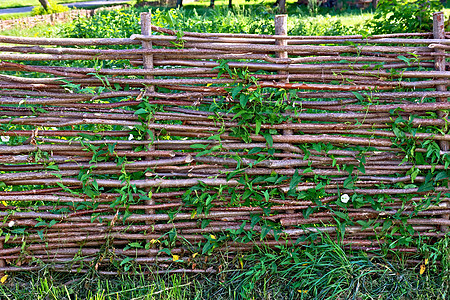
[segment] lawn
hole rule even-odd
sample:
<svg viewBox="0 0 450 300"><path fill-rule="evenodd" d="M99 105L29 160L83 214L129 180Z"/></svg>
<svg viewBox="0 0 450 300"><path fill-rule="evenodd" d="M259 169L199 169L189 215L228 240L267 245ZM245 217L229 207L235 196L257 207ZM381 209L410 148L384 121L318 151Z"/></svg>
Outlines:
<svg viewBox="0 0 450 300"><path fill-rule="evenodd" d="M0 9L11 8L23 7L40 5L39 1L37 0L4 0L0 1ZM57 0L59 1L55 1L59 4L71 3L78 2L82 2L91 1L89 0Z"/></svg>

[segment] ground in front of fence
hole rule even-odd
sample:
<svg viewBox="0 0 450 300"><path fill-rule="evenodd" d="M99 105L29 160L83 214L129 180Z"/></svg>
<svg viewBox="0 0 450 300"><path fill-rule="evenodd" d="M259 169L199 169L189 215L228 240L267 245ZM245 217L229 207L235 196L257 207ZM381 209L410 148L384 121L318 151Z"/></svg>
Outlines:
<svg viewBox="0 0 450 300"><path fill-rule="evenodd" d="M214 257L201 257L201 260L215 266L216 273L190 275L185 273L159 273L144 274L142 268L131 265L128 271L116 276L103 276L97 274L93 266L88 274L78 274L56 273L44 268L34 273L22 273L1 279L0 298L5 299L109 299L257 299L448 299L448 270L449 260L434 261L432 253L429 259L412 263L404 260L400 255L388 252L382 253L367 253L346 251L337 243L325 236L324 243L299 248L259 249L253 254L237 255L232 259L226 259L226 253L220 253ZM438 251L448 251L448 237L432 247ZM165 270L174 271L180 268L179 263L174 263Z"/></svg>

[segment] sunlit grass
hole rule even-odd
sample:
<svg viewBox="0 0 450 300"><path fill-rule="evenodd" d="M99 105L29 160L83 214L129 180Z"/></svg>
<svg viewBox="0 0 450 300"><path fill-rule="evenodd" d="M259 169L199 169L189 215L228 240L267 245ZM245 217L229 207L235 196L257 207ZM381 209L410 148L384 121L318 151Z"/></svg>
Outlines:
<svg viewBox="0 0 450 300"><path fill-rule="evenodd" d="M28 6L36 6L40 5L39 1L37 0L4 0L0 1L0 9L7 8L27 7ZM56 3L61 4L68 3L81 2L92 1L90 0L57 0Z"/></svg>
<svg viewBox="0 0 450 300"><path fill-rule="evenodd" d="M60 30L62 25L54 25L40 24L32 27L26 27L14 26L11 28L6 30L0 31L0 35L12 36L33 37L44 37L55 38L60 36Z"/></svg>
<svg viewBox="0 0 450 300"><path fill-rule="evenodd" d="M8 14L4 14L0 15L0 21L3 20L13 19L22 18L26 17L31 16L31 12L28 12L24 13L20 13Z"/></svg>

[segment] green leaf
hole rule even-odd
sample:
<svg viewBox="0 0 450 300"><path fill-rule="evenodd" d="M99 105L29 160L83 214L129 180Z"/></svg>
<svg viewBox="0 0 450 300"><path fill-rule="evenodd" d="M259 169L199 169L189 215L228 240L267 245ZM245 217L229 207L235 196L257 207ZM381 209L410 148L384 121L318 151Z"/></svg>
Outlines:
<svg viewBox="0 0 450 300"><path fill-rule="evenodd" d="M129 262L133 261L135 259L131 257L127 257L125 258L121 261L120 266L121 266L128 263Z"/></svg>
<svg viewBox="0 0 450 300"><path fill-rule="evenodd" d="M409 67L410 63L410 59L409 59L404 56L400 55L401 56L397 56L397 58L405 62L405 64L406 62Z"/></svg>
<svg viewBox="0 0 450 300"><path fill-rule="evenodd" d="M189 146L191 147L189 148L198 149L205 149L210 145L208 144L194 144Z"/></svg>
<svg viewBox="0 0 450 300"><path fill-rule="evenodd" d="M423 192L430 191L434 190L434 187L432 183L430 182L425 182L423 185L419 186L418 190L416 191L419 192Z"/></svg>
<svg viewBox="0 0 450 300"><path fill-rule="evenodd" d="M334 211L335 215L342 219L347 220L348 220L348 215L342 212L338 211Z"/></svg>
<svg viewBox="0 0 450 300"><path fill-rule="evenodd" d="M325 186L326 185L322 182L320 182L316 185L315 190L319 190Z"/></svg>
<svg viewBox="0 0 450 300"><path fill-rule="evenodd" d="M354 184L352 176L350 176L344 181L343 186L346 189L352 189L354 188Z"/></svg>
<svg viewBox="0 0 450 300"><path fill-rule="evenodd" d="M47 223L45 221L41 221L37 223L34 225L34 227L47 226Z"/></svg>
<svg viewBox="0 0 450 300"><path fill-rule="evenodd" d="M261 127L261 120L256 120L255 125L255 134L259 134Z"/></svg>
<svg viewBox="0 0 450 300"><path fill-rule="evenodd" d="M84 138L88 140L101 140L101 136L99 135L91 135L82 133L78 133L79 136Z"/></svg>
<svg viewBox="0 0 450 300"><path fill-rule="evenodd" d="M267 202L269 202L270 196L268 191L267 190L263 192L266 203Z"/></svg>
<svg viewBox="0 0 450 300"><path fill-rule="evenodd" d="M357 168L361 173L365 174L366 172L365 167L361 162L360 164Z"/></svg>
<svg viewBox="0 0 450 300"><path fill-rule="evenodd" d="M44 237L43 232L45 230L41 230L37 231L38 235L42 241L44 241Z"/></svg>
<svg viewBox="0 0 450 300"><path fill-rule="evenodd" d="M131 242L133 243L129 243L128 245L133 248L142 248L142 246L140 242Z"/></svg>
<svg viewBox="0 0 450 300"><path fill-rule="evenodd" d="M239 92L243 89L243 86L236 86L236 87L232 89L231 95L233 99L234 99ZM244 105L243 107L245 107Z"/></svg>
<svg viewBox="0 0 450 300"><path fill-rule="evenodd" d="M243 114L247 112L248 111L242 110L238 112L232 119L233 120L239 117Z"/></svg>
<svg viewBox="0 0 450 300"><path fill-rule="evenodd" d="M241 94L239 98L241 107L244 108L245 108L245 107L248 102L249 98L250 97L244 94Z"/></svg>
<svg viewBox="0 0 450 300"><path fill-rule="evenodd" d="M303 172L303 174L313 172L313 169L310 167L306 168Z"/></svg>
<svg viewBox="0 0 450 300"><path fill-rule="evenodd" d="M99 189L98 183L96 179L93 179L91 183L95 190L98 191Z"/></svg>
<svg viewBox="0 0 450 300"><path fill-rule="evenodd" d="M215 245L211 244L212 243L208 240L205 244L202 249L202 254L208 253L214 246Z"/></svg>
<svg viewBox="0 0 450 300"><path fill-rule="evenodd" d="M382 227L382 231L386 231L392 224L392 221L390 220L385 220Z"/></svg>
<svg viewBox="0 0 450 300"><path fill-rule="evenodd" d="M48 169L59 171L59 169L58 165L52 164L53 165L48 165L47 168Z"/></svg>
<svg viewBox="0 0 450 300"><path fill-rule="evenodd" d="M127 218L131 216L132 214L132 212L127 209L128 210L125 210L122 221L125 222Z"/></svg>
<svg viewBox="0 0 450 300"><path fill-rule="evenodd" d="M271 135L269 134L262 134L266 140L267 144L269 147L273 147L273 139Z"/></svg>
<svg viewBox="0 0 450 300"><path fill-rule="evenodd" d="M203 229L207 227L211 221L212 220L207 219L203 219L205 220L202 220L201 225L201 229Z"/></svg>
<svg viewBox="0 0 450 300"><path fill-rule="evenodd" d="M363 95L362 95L358 92L353 91L352 94L353 92L353 94L358 100L363 101L365 100Z"/></svg>
<svg viewBox="0 0 450 300"><path fill-rule="evenodd" d="M416 164L423 165L421 164L425 164L425 160L422 153L420 152L415 152L414 156L415 155Z"/></svg>
<svg viewBox="0 0 450 300"><path fill-rule="evenodd" d="M295 191L295 190L298 185L302 180L302 176L299 175L298 170L299 169L296 169L292 178L290 182L289 190L288 194L292 192L290 191Z"/></svg>
<svg viewBox="0 0 450 300"><path fill-rule="evenodd" d="M262 149L263 148L257 147L253 148L248 152L249 155L260 152Z"/></svg>
<svg viewBox="0 0 450 300"><path fill-rule="evenodd" d="M139 109L134 112L135 115L146 114L148 113L146 109L142 108Z"/></svg>
<svg viewBox="0 0 450 300"><path fill-rule="evenodd" d="M265 225L263 227L262 225L261 232L260 241L262 241L267 235L271 230L271 228L269 226Z"/></svg>
<svg viewBox="0 0 450 300"><path fill-rule="evenodd" d="M371 222L370 221L368 222L361 220L357 220L356 222L360 225L362 226L362 230L367 229L369 226L370 228L371 223L370 225Z"/></svg>
<svg viewBox="0 0 450 300"><path fill-rule="evenodd" d="M114 144L108 144L108 151L110 154L114 154L114 150L116 145L118 144L116 143L112 143Z"/></svg>
<svg viewBox="0 0 450 300"><path fill-rule="evenodd" d="M208 150L202 151L197 154L196 157L200 157L201 156L206 155L212 152L212 150L210 149Z"/></svg>
<svg viewBox="0 0 450 300"><path fill-rule="evenodd" d="M170 250L168 248L164 248L158 251L161 252L165 253L170 256L172 255Z"/></svg>
<svg viewBox="0 0 450 300"><path fill-rule="evenodd" d="M308 219L310 215L314 212L314 208L310 206L308 206L308 207L304 212L303 210L303 215L305 219Z"/></svg>
<svg viewBox="0 0 450 300"><path fill-rule="evenodd" d="M434 180L435 182L438 181L448 178L449 178L447 173L446 171L443 171L439 172L436 176Z"/></svg>

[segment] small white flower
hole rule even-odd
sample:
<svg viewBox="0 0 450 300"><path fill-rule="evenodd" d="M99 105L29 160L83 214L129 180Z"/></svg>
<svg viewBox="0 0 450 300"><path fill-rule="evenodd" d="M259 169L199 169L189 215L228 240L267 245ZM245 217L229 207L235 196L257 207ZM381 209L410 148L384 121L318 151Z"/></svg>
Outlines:
<svg viewBox="0 0 450 300"><path fill-rule="evenodd" d="M2 136L0 137L2 142L8 142L10 140L10 136Z"/></svg>
<svg viewBox="0 0 450 300"><path fill-rule="evenodd" d="M10 221L8 224L8 227L12 227L16 224L15 223L14 221Z"/></svg>
<svg viewBox="0 0 450 300"><path fill-rule="evenodd" d="M128 140L133 140L133 135L131 133L128 138Z"/></svg>
<svg viewBox="0 0 450 300"><path fill-rule="evenodd" d="M349 203L347 202L351 199L350 198L348 194L343 194L340 199L342 203Z"/></svg>

